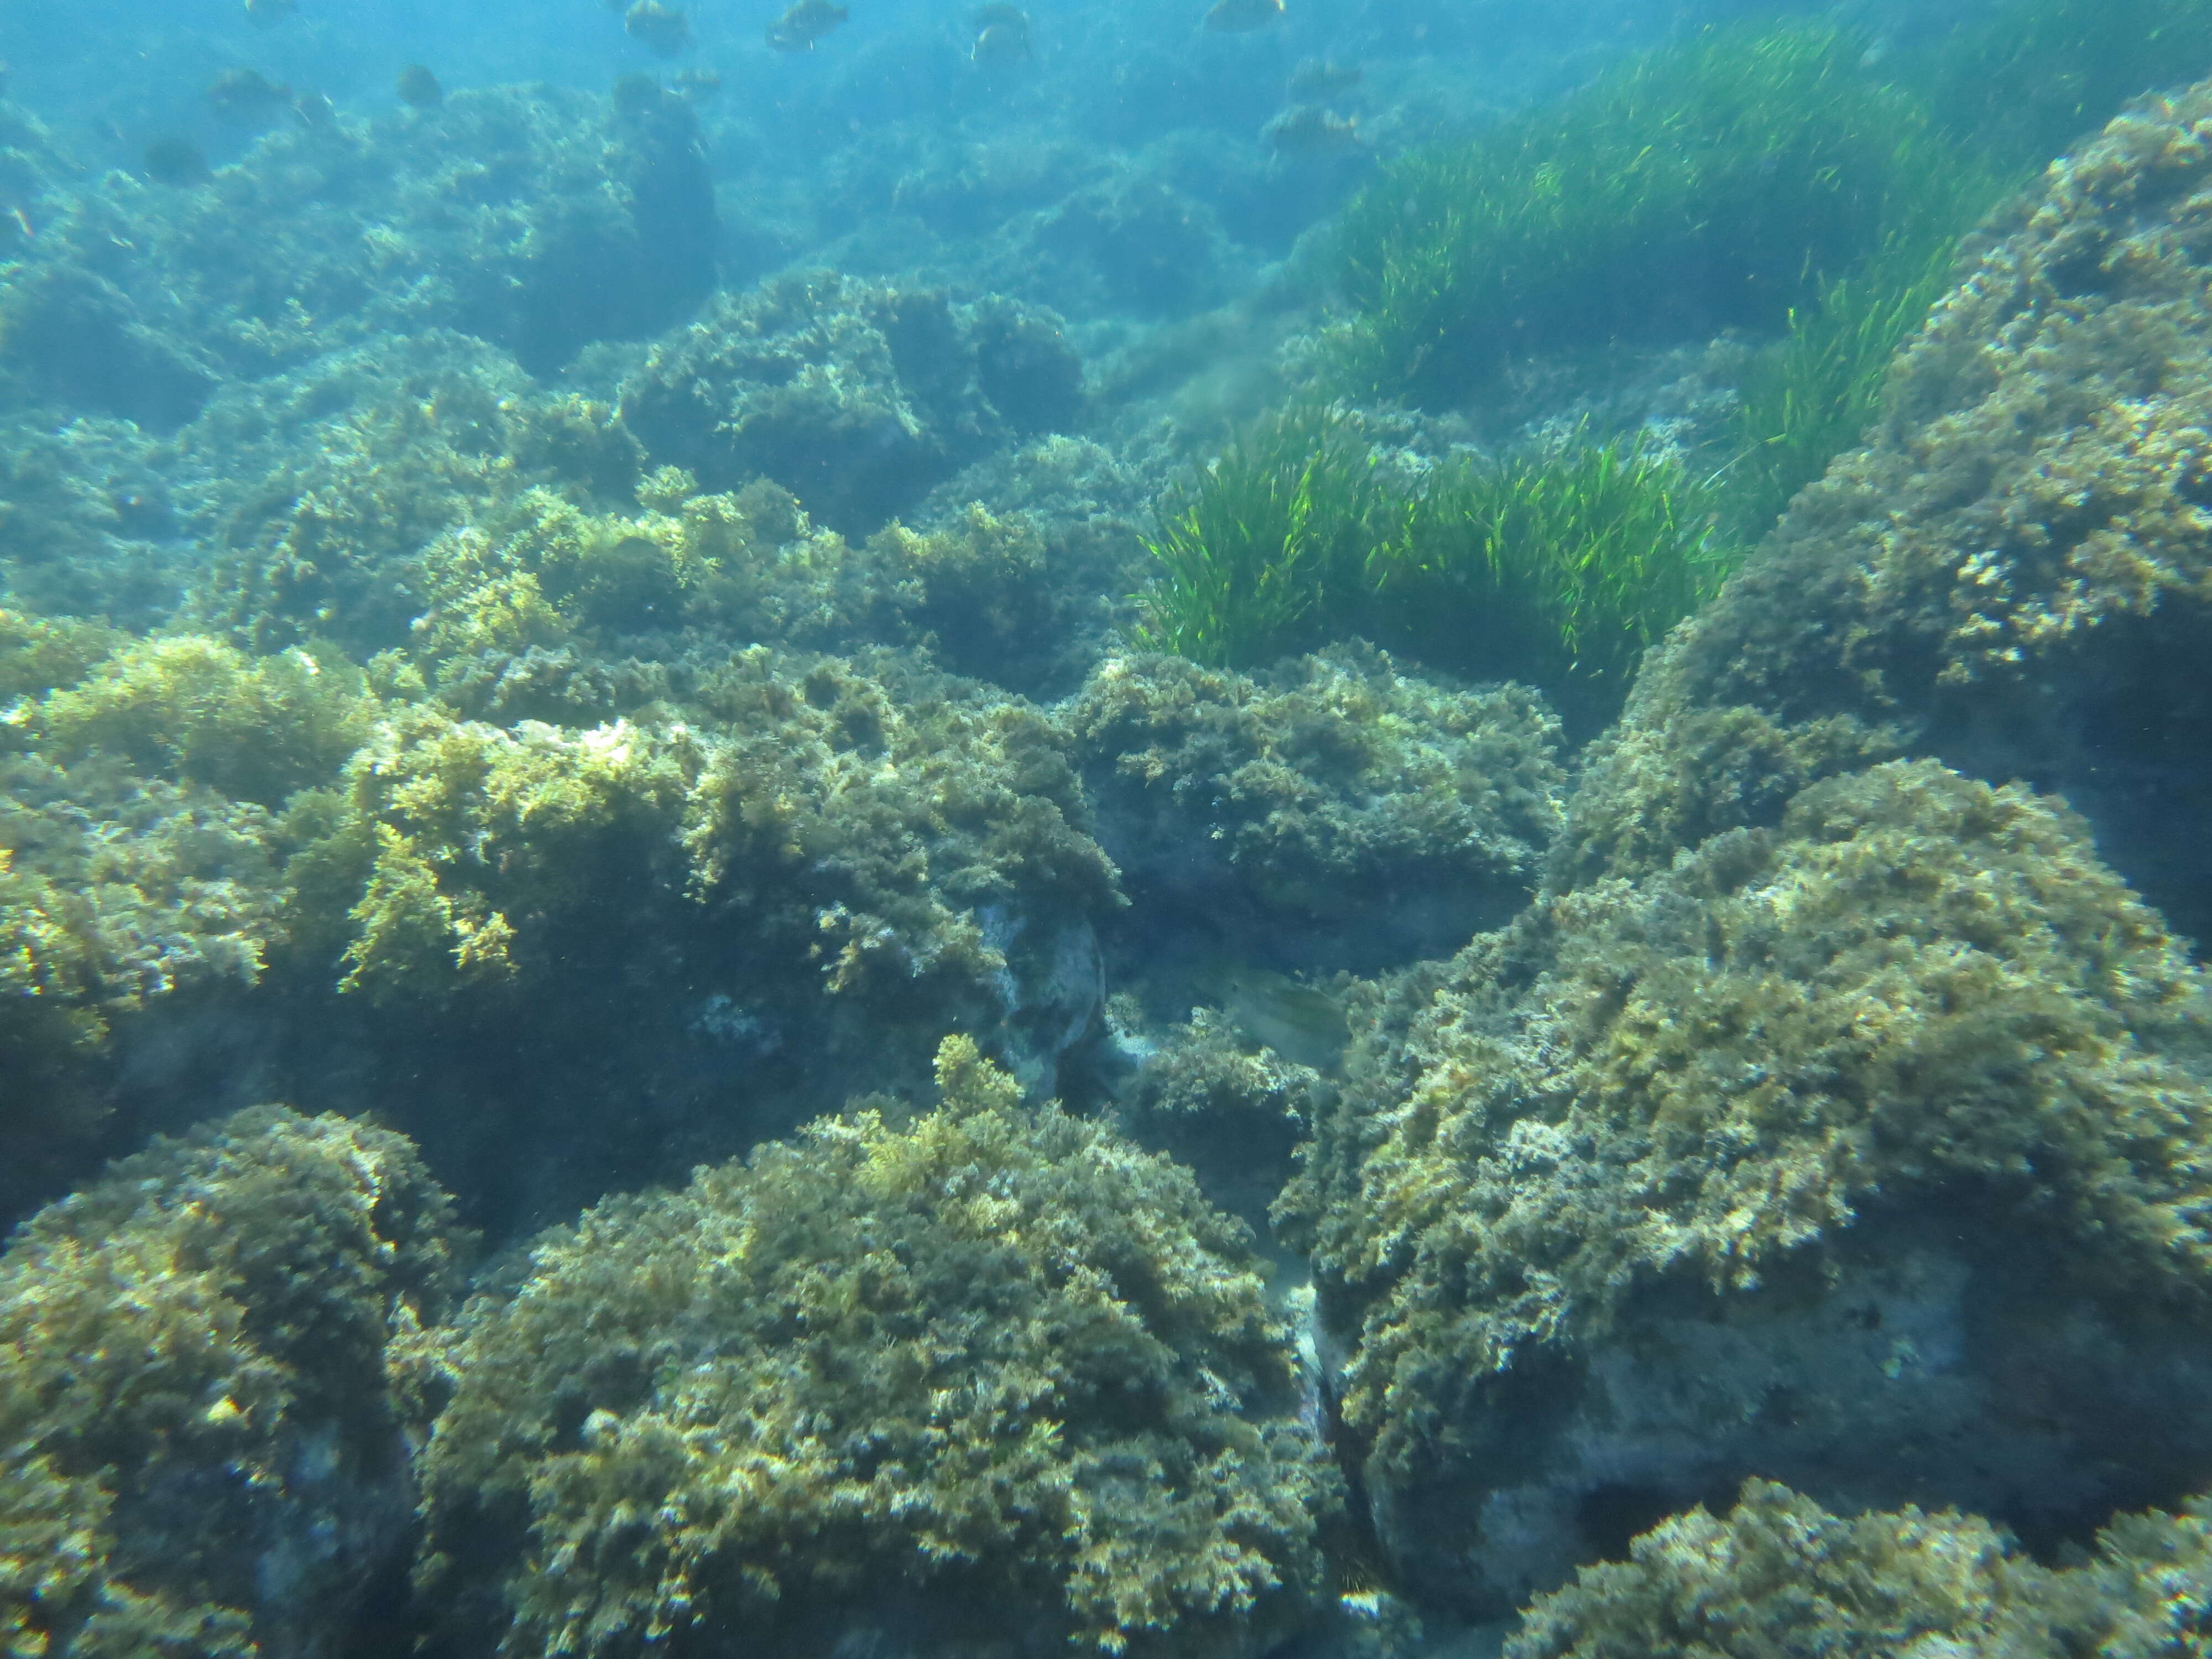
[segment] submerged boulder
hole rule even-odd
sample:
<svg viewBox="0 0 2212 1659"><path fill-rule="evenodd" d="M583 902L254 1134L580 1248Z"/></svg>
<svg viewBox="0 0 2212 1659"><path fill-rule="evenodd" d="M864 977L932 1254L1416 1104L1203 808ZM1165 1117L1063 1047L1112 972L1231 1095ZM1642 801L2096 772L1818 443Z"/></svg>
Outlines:
<svg viewBox="0 0 2212 1659"><path fill-rule="evenodd" d="M938 1054L942 1105L901 1128L874 1109L813 1123L803 1138L699 1173L682 1192L610 1200L539 1242L514 1294L478 1298L463 1316L453 1356L457 1385L424 1456L428 1542L418 1579L439 1611L436 1652L618 1655L1053 1652L1257 1656L1313 1612L1322 1569L1318 1535L1338 1486L1305 1424L1294 1341L1267 1302L1249 1232L1207 1206L1188 1174L1052 1107L1024 1109L1014 1082L954 1037Z"/></svg>
<svg viewBox="0 0 2212 1659"><path fill-rule="evenodd" d="M779 279L745 296L725 296L711 314L661 343L623 390L622 415L656 461L686 468L710 489L731 489L763 476L789 489L814 518L849 536L871 532L965 465L1010 441L1069 424L1080 410L1080 362L1051 317L1000 299L959 304L941 289L897 289L819 271Z"/></svg>
<svg viewBox="0 0 2212 1659"><path fill-rule="evenodd" d="M2078 817L2017 787L1991 788L1926 761L1890 763L1802 790L1773 830L1723 831L1636 883L1613 878L1540 903L1511 927L1385 988L1284 1215L1314 1248L1325 1328L1341 1363L1341 1413L1384 1549L1417 1591L1475 1614L1497 1616L1662 1516L1765 1476L1840 1510L1955 1505L2053 1542L2121 1509L2179 1500L2212 1474L2212 982L2094 854Z"/></svg>
<svg viewBox="0 0 2212 1659"><path fill-rule="evenodd" d="M487 1218L515 1224L736 1151L857 1092L915 1089L945 1030L970 1031L1039 1098L1054 1093L1061 1058L1097 1021L1103 988L1097 926L1118 903L1113 867L1085 830L1082 795L1048 720L1024 703L979 693L884 654L861 662L757 647L726 657L689 688L683 711L574 727L523 720L507 729L422 704L392 708L326 793L301 804L288 922L314 1018L289 1022L289 1066L319 1097L381 1103L408 1080L401 1118L444 1168L462 1170Z"/></svg>
<svg viewBox="0 0 2212 1659"><path fill-rule="evenodd" d="M1686 836L1648 833L1655 820L1677 823L1690 839L1737 823L1771 823L1803 777L1863 763L1871 750L1933 755L1968 775L2060 793L2092 822L2104 854L2192 936L2212 932L2203 821L2212 810L2212 697L2203 666L2212 641L2212 83L2139 105L2048 171L2042 191L2011 210L1891 370L1882 416L1864 448L1838 459L1721 596L1647 664L1619 734L1598 747L1553 876L1563 885L1663 864ZM1759 750L1709 762L1719 726L1764 726Z"/></svg>
<svg viewBox="0 0 2212 1659"><path fill-rule="evenodd" d="M1121 869L1133 902L1126 926L1137 971L1172 974L1186 958L1225 956L1288 970L1371 972L1450 950L1476 929L1501 924L1527 901L1557 823L1562 787L1559 721L1539 694L1518 685L1459 691L1400 672L1389 655L1353 645L1289 661L1270 674L1249 676L1153 654L1109 658L1058 714L1097 813L1100 842Z"/></svg>
<svg viewBox="0 0 2212 1659"><path fill-rule="evenodd" d="M215 391L218 376L201 349L143 320L127 294L104 277L68 267L38 270L18 280L6 297L5 361L39 396L92 412L123 417L154 431L171 432L191 419Z"/></svg>
<svg viewBox="0 0 2212 1659"><path fill-rule="evenodd" d="M2056 1571L2041 1565L1979 1517L1912 1509L1840 1517L1774 1483L1752 1482L1725 1516L1696 1509L1636 1539L1626 1560L1582 1569L1573 1585L1538 1600L1504 1649L1508 1659L1829 1659L1829 1656L1906 1652L2027 1659L2093 1652L2109 1659L2142 1659L2185 1650L2212 1613L2212 1530L2201 1502L2178 1514L2130 1514L2100 1533L2094 1555Z"/></svg>
<svg viewBox="0 0 2212 1659"><path fill-rule="evenodd" d="M15 276L8 349L41 395L66 405L173 427L191 417L222 377L252 379L348 346L447 327L495 343L536 374L551 372L593 340L648 337L682 319L712 289L717 229L712 185L690 106L658 90L609 100L538 85L457 92L438 106L370 121L341 118L275 128L203 182L179 189L118 173L48 197L46 223Z"/></svg>
<svg viewBox="0 0 2212 1659"><path fill-rule="evenodd" d="M270 1108L251 1110L119 1163L100 1182L33 1216L0 1257L0 1638L9 1651L52 1656L157 1652L183 1659L246 1659L257 1653L336 1659L371 1591L389 1592L413 1529L416 1492L410 1459L434 1410L428 1324L441 1319L456 1285L447 1200L403 1137L360 1123Z"/></svg>
<svg viewBox="0 0 2212 1659"><path fill-rule="evenodd" d="M366 701L342 672L325 675L305 656L255 661L219 641L191 636L133 641L99 625L44 621L0 609L0 691L11 712L0 753L0 1073L6 1076L6 1110L0 1114L0 1223L15 1218L96 1163L104 1150L142 1139L145 1118L176 1122L179 1070L198 1071L223 1106L252 1097L253 1060L236 1053L210 1061L226 1036L210 1010L262 982L269 951L284 933L281 840L275 810L300 785L320 781L367 732Z"/></svg>
<svg viewBox="0 0 2212 1659"><path fill-rule="evenodd" d="M1356 1006L1344 1088L1280 1213L1313 1249L1346 1432L1381 1544L1409 1585L1470 1613L1499 1615L1672 1512L1724 1506L1742 1481L1783 1481L1817 1510L1778 1523L1801 1536L1834 1511L1972 1510L2045 1553L2083 1547L2116 1512L2179 1503L2212 1480L2212 988L2182 936L2211 924L2203 842L2212 737L2201 665L2212 643L2212 318L2209 86L2139 106L2048 173L2043 191L2002 222L1893 369L1879 427L1808 491L1743 571L1647 659L1620 726L1592 746L1534 908L1443 964L1407 971ZM1634 1577L1620 1566L1532 1614L1527 1652L1674 1651L1660 1584L1619 1625L1583 1590ZM1692 1510L1635 1547L1635 1571L1657 1574L1670 1537L1711 1562L1730 1545ZM1747 1528L1775 1506L1750 1488Z"/></svg>

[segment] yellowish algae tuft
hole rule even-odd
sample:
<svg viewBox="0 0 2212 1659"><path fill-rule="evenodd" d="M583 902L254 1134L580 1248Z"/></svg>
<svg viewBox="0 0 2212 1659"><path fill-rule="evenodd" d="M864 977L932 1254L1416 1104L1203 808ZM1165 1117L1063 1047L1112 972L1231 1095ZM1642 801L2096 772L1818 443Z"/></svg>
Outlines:
<svg viewBox="0 0 2212 1659"><path fill-rule="evenodd" d="M453 1349L455 1390L422 1459L430 1536L421 1582L459 1620L473 1607L501 1609L480 1637L515 1653L641 1653L696 1631L744 1626L768 1639L834 1641L892 1624L924 1648L981 1639L1129 1653L1258 1653L1312 1603L1322 1577L1316 1532L1338 1499L1334 1477L1295 1415L1299 1387L1291 1334L1268 1307L1248 1232L1207 1206L1187 1173L1056 1109L1024 1109L1013 1079L955 1036L937 1054L941 1105L900 1127L875 1108L810 1125L801 1139L698 1172L683 1192L610 1200L539 1241L515 1292L471 1304Z"/></svg>
<svg viewBox="0 0 2212 1659"><path fill-rule="evenodd" d="M1980 1517L1913 1509L1840 1516L1772 1482L1752 1481L1723 1517L1698 1508L1674 1517L1634 1540L1627 1560L1583 1568L1571 1585L1536 1600L1504 1648L1508 1659L1815 1659L1815 1656L1908 1651L2008 1659L2091 1651L2109 1659L2143 1659L2188 1651L2212 1607L2212 1534L2202 1507L2119 1516L2099 1534L2094 1555L2056 1570L2039 1564Z"/></svg>

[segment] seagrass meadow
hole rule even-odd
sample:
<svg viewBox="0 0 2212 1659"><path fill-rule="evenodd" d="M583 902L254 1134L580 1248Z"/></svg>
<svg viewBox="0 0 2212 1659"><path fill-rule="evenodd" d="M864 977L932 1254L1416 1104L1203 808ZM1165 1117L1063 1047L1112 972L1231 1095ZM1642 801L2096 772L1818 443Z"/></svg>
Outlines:
<svg viewBox="0 0 2212 1659"><path fill-rule="evenodd" d="M85 0L0 16L0 1659L2188 1659L2212 1642L2212 3L2179 0L1522 4L1521 0Z"/></svg>

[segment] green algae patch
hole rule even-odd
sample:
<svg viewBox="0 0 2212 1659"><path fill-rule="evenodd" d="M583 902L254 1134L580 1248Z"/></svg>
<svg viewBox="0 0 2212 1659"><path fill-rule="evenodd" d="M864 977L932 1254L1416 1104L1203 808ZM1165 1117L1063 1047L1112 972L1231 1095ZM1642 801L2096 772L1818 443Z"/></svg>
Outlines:
<svg viewBox="0 0 2212 1659"><path fill-rule="evenodd" d="M370 1582L404 1551L414 1498L408 1448L431 1416L428 1325L442 1318L456 1284L448 1203L403 1137L362 1124L259 1107L117 1164L105 1177L26 1222L0 1260L0 1644L12 1656L159 1652L185 1659L244 1659L258 1651L332 1652Z"/></svg>
<svg viewBox="0 0 2212 1659"><path fill-rule="evenodd" d="M1935 106L1946 124L2037 165L2103 125L2129 100L2200 76L2212 66L2212 8L2200 0L2009 0L1941 42L1907 73L1927 83Z"/></svg>
<svg viewBox="0 0 2212 1659"><path fill-rule="evenodd" d="M1723 1516L1700 1508L1675 1516L1635 1540L1626 1560L1583 1568L1573 1584L1537 1600L1504 1648L1508 1659L1788 1659L1907 1651L2011 1659L2086 1653L2125 1659L2188 1652L2211 1612L2212 1532L2202 1505L2120 1516L2102 1531L2089 1559L2054 1571L2026 1556L2004 1533L1978 1516L1915 1509L1840 1516L1774 1482L1752 1481Z"/></svg>
<svg viewBox="0 0 2212 1659"><path fill-rule="evenodd" d="M131 641L76 683L52 691L31 717L41 752L67 765L95 754L127 764L142 775L204 785L233 799L276 808L298 789L325 784L368 735L377 709L359 672L330 652L318 657L302 647L255 659L222 641L194 635Z"/></svg>
<svg viewBox="0 0 2212 1659"><path fill-rule="evenodd" d="M456 1389L422 1457L429 1535L420 1582L455 1618L455 1644L501 1638L507 1652L617 1655L746 1636L765 1651L806 1653L892 1627L925 1650L974 1641L1132 1653L1257 1652L1297 1624L1322 1572L1316 1538L1337 1487L1296 1413L1300 1392L1291 1335L1268 1306L1248 1231L1208 1207L1187 1174L1053 1108L1025 1111L1012 1079L956 1037L939 1051L939 1108L899 1127L872 1109L812 1124L800 1140L699 1172L682 1192L609 1200L534 1246L529 1274L512 1296L471 1304L453 1349Z"/></svg>
<svg viewBox="0 0 2212 1659"><path fill-rule="evenodd" d="M1492 461L1458 459L1438 466L1407 519L1408 535L1376 558L1370 578L1392 625L1383 636L1418 655L1462 672L1516 678L1599 702L1611 714L1644 651L1715 592L1739 555L1714 528L1721 504L1712 487L1640 435L1591 442L1582 433L1559 447Z"/></svg>
<svg viewBox="0 0 2212 1659"><path fill-rule="evenodd" d="M1608 70L1580 92L1464 143L1418 151L1390 162L1346 211L1337 234L1338 282L1352 311L1333 337L1340 376L1355 392L1449 404L1516 352L1595 338L1780 322L1821 271L1838 271L1870 250L1920 190L1936 188L1960 158L1917 97L1882 84L1859 64L1864 44L1826 24L1718 27Z"/></svg>
<svg viewBox="0 0 2212 1659"><path fill-rule="evenodd" d="M1407 507L1347 418L1329 408L1293 406L1264 415L1189 480L1170 489L1156 508L1157 532L1146 544L1156 564L1156 580L1142 597L1138 643L1212 666L1247 668L1327 638L1350 621L1334 608L1365 598L1370 563L1402 532Z"/></svg>
<svg viewBox="0 0 2212 1659"><path fill-rule="evenodd" d="M1754 541L1771 526L1800 489L1819 478L1832 458L1856 445L1878 416L1892 362L1955 281L1964 233L2004 191L1996 171L1964 164L1949 173L1953 199L1921 204L1917 224L1893 230L1865 261L1842 276L1825 276L1809 302L1791 308L1784 337L1756 362L1742 385L1735 426L1740 453L1724 468L1728 513L1746 541Z"/></svg>
<svg viewBox="0 0 2212 1659"><path fill-rule="evenodd" d="M1338 409L1293 404L1267 413L1156 504L1152 581L1138 595L1137 643L1212 666L1249 669L1357 635L1449 672L1535 684L1610 717L1643 652L1720 586L1737 552L1717 530L1722 495L1641 435L1594 441L1579 428L1565 441L1493 459L1460 455L1439 461L1392 453L1371 442L1358 419Z"/></svg>
<svg viewBox="0 0 2212 1659"><path fill-rule="evenodd" d="M1593 771L1574 816L1624 827L1610 847L1577 849L1568 880L1605 867L1632 874L1668 859L1683 842L1637 833L1650 820L1641 784L1668 774L1682 786L1668 809L1692 825L1740 815L1743 766L1701 769L1695 755L1723 710L1748 710L1778 743L1809 757L1849 728L1996 781L2020 776L2065 796L2094 820L2104 853L2188 934L2212 933L2197 854L2212 736L2200 672L2212 596L2212 544L2204 504L2212 339L2202 222L2212 93L2202 88L2139 105L2047 170L2039 191L2000 211L1893 365L1863 447L1836 458L1716 599L1649 657L1613 748L1638 763Z"/></svg>
<svg viewBox="0 0 2212 1659"><path fill-rule="evenodd" d="M294 823L315 833L288 867L301 941L340 951L339 988L380 999L437 1000L465 985L538 981L550 970L551 936L580 908L639 885L648 894L656 864L670 866L684 797L702 762L687 734L645 732L622 722L579 732L527 721L506 730L422 708L404 709L380 726L349 763L339 791L302 805ZM508 916L538 919L539 927L520 934Z"/></svg>

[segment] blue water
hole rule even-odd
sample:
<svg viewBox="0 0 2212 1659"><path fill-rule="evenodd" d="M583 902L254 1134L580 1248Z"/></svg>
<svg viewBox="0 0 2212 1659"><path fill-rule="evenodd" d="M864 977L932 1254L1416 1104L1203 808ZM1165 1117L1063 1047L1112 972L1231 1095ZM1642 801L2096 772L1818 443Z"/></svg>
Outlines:
<svg viewBox="0 0 2212 1659"><path fill-rule="evenodd" d="M1819 566L1790 526L1849 542L1878 518L1737 520L1757 375L1832 289L1702 263L1694 203L1580 325L1545 292L1439 325L1374 382L1345 369L1346 216L1409 155L1503 131L1712 28L1833 21L1852 74L1935 62L1996 0L1758 8L1729 0L1299 0L1227 29L1196 0L858 0L805 51L775 50L768 0L696 0L681 52L654 53L601 0L313 0L260 20L234 0L0 1L0 1647L9 1654L345 1659L586 1653L775 1659L1392 1658L1568 1652L1516 1611L1572 1579L1626 1607L1615 1652L1835 1652L1790 1595L1812 1583L1858 1653L1996 1640L1996 1614L1927 1589L1953 1567L2019 1613L2009 1653L2079 1653L2101 1609L2142 1613L2112 1656L2202 1652L2212 1601L2203 1510L2099 1543L2116 1513L2181 1510L2212 1482L2200 1218L2212 1126L2212 1003L2204 981L2203 606L2177 578L2117 655L1984 703L1896 640L1955 611L1969 639L2035 579L1999 562L1819 658L1875 577ZM1692 503L1648 541L1689 573L1618 629L1419 539L1445 486L1604 453ZM1632 1340L1596 1322L1562 1239L1593 1216L1640 1294L1708 1195L1681 1173L1821 1134L1845 1100L1799 1256L1668 1279ZM1310 434L1277 481L1275 551L1312 592L1249 650L1164 622L1179 514L1281 430ZM1608 1139L1559 1085L1574 1031L1630 1008L1640 985L1757 978L1813 1007L1878 907L1895 969L1826 1048L1790 1012L1664 1008L1597 1095L1675 1104ZM1948 951L1987 969L1881 1060L1898 1098L1996 1103L1926 1215L1870 1176L1908 1140L1854 1070ZM2194 570L2193 380L2124 362L2071 434L2180 409L2154 466L2187 509L2124 526L2147 563ZM1623 1560L1692 1597L1709 1510L1753 1534L1795 1502L1767 1474L1811 1491L1745 1602L1670 1621ZM1631 696L1640 653L1700 615L1743 652L1672 706ZM1445 1334L1373 1423L1359 1411L1401 1282ZM1364 539L1347 566L1297 541L1328 461ZM2051 316L2125 287L2082 264L2035 290ZM2097 1278L2129 1227L2163 1241L2140 1279ZM2073 143L2115 112L2108 88L2043 123ZM2008 151L1988 198L2067 182ZM1504 1309L1545 1364L1468 1335ZM1887 877L1837 902L1856 833ZM1989 870L1909 848L1940 820ZM1902 422L1871 396L1828 448ZM2065 510L2107 513L2125 486L2101 474ZM1898 513L1948 511L1942 491L1907 477Z"/></svg>

